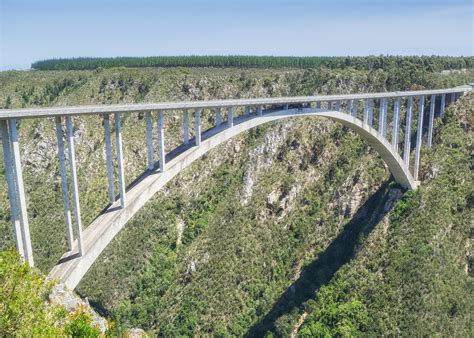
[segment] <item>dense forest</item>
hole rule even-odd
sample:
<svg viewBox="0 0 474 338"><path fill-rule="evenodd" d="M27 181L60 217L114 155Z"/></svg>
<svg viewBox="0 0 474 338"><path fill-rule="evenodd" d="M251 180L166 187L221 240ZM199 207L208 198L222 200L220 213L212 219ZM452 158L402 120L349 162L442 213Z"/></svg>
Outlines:
<svg viewBox="0 0 474 338"><path fill-rule="evenodd" d="M306 57L284 56L250 56L240 55L218 56L195 56L168 56L99 58L87 57L64 59L51 59L34 62L31 66L32 69L43 70L88 70L100 68L125 67L228 67L251 68L308 68L323 67L334 69L354 68L364 70L399 68L411 65L426 71L437 71L470 68L474 67L474 57L422 56L405 57L397 56L338 57Z"/></svg>
<svg viewBox="0 0 474 338"><path fill-rule="evenodd" d="M139 326L154 336L376 336L393 335L414 336L437 335L471 336L472 330L472 257L473 135L474 97L471 93L447 108L445 119L436 120L433 149L422 148L421 187L416 191L405 191L395 184L380 157L357 135L338 124L315 118L293 119L272 123L243 133L208 153L173 180L130 221L98 259L76 290L104 315L116 322L116 330ZM474 82L473 58L415 57L334 58L335 67L323 64L303 70L296 66L264 66L253 69L212 67L206 68L109 68L103 65L89 66L83 70L13 71L0 73L0 105L6 108L82 104L284 96L451 87ZM38 269L46 274L66 249L66 245L53 120L24 120L19 127L33 246ZM100 118L82 117L74 120L83 222L86 227L107 202L103 131ZM127 184L146 168L145 122L141 113L124 118L124 158ZM13 247L6 184L0 183L0 249L5 252ZM167 150L181 143L181 115L171 113L166 118ZM0 278L12 285L23 267L8 253L0 258L4 274ZM214 114L203 110L204 129L214 124ZM65 333L46 320L46 332ZM35 322L30 320L25 330L34 331ZM4 182L4 168L0 161L0 181ZM39 294L45 290L35 282ZM48 318L41 307L40 318ZM81 329L90 330L86 320ZM31 306L25 315L32 316Z"/></svg>

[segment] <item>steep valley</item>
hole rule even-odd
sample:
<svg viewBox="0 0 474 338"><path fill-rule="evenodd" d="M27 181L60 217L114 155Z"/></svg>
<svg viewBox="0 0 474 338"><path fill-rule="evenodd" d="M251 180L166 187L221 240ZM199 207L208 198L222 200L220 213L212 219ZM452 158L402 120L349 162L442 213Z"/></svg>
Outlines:
<svg viewBox="0 0 474 338"><path fill-rule="evenodd" d="M169 336L214 335L218 336L361 335L428 335L440 333L466 337L471 333L472 295L472 200L473 195L472 158L472 125L474 97L471 93L449 107L445 119L436 123L434 149L424 149L421 173L423 184L416 192L406 191L395 184L382 160L361 138L339 124L316 118L291 119L262 126L244 133L211 151L168 184L132 219L101 255L76 290L104 315L115 319L118 328L140 327L154 334ZM23 106L187 100L416 89L453 86L473 82L473 69L455 73L425 73L407 87L399 80L405 71L338 69L259 69L167 68L147 69L114 68L91 71L0 72L0 101L11 106ZM20 132L33 245L38 268L46 274L66 249L53 120L32 120L21 121ZM84 227L89 223L107 203L105 164L102 123L98 117L82 117L75 121L80 191ZM144 115L137 114L126 117L124 131L126 180L129 184L146 166ZM0 184L0 248L5 249L13 246L6 187ZM167 150L181 143L180 127L183 118L177 112L166 117ZM203 111L204 130L215 122L213 112ZM4 182L2 166L0 180Z"/></svg>

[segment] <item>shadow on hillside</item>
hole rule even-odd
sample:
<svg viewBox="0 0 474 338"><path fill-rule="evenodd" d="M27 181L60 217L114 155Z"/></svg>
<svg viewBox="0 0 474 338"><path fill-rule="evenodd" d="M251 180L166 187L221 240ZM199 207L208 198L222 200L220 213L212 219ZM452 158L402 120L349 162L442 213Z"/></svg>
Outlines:
<svg viewBox="0 0 474 338"><path fill-rule="evenodd" d="M247 332L246 337L260 337L270 330L274 331L274 325L276 320L283 315L289 314L300 309L305 302L314 297L316 291L329 282L340 267L348 262L353 258L357 251L360 243L360 239L367 236L389 210L384 210L384 206L388 199L389 186L389 182L386 182L361 206L351 220L334 240L320 256L310 264L303 269L299 278L285 291L267 314Z"/></svg>

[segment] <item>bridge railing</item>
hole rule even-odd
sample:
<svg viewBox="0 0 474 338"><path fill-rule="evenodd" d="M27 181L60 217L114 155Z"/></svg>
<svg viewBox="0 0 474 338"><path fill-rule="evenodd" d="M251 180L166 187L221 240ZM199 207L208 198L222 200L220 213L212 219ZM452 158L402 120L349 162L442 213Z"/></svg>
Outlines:
<svg viewBox="0 0 474 338"><path fill-rule="evenodd" d="M271 109L289 109L295 107L308 107L325 110L343 111L378 131L379 137L387 139L389 134L392 147L398 152L399 147L403 142L403 159L407 168L409 168L412 134L412 124L415 120L414 103L418 104L418 111L413 177L417 181L420 162L420 154L422 143L425 97L429 97L428 136L427 146L431 148L433 136L433 122L436 114L443 118L446 105L455 101L460 96L473 88L467 86L453 88L417 91L354 94L225 100L111 105L17 109L0 110L0 131L2 142L11 218L17 248L21 255L30 265L34 265L30 236L17 126L19 120L29 118L55 118L58 158L67 238L69 250L73 247L73 222L76 228L78 255L81 256L84 252L80 203L73 130L73 118L84 115L100 115L103 119L107 174L108 203L113 203L117 200L114 185L114 159L110 118L113 114L115 141L115 149L118 180L118 196L121 208L125 208L127 204L125 173L123 158L122 115L130 113L145 113L146 128L147 169L166 172L165 129L165 111L183 111L183 143L187 146L190 142L190 123L194 123L194 146L200 147L202 130L201 112L205 108L215 113L215 127L220 128L234 126L234 115L237 108L250 118L258 118ZM156 151L153 142L154 122L155 118L158 137L158 163L154 160ZM405 128L401 130L401 110L406 99ZM392 112L391 129L388 121L390 108ZM190 122L189 111L193 111L194 122ZM226 121L222 121L222 109L227 117ZM67 172L66 157L69 164L69 176ZM400 134L404 135L404 139L400 141ZM71 202L69 187L71 187Z"/></svg>

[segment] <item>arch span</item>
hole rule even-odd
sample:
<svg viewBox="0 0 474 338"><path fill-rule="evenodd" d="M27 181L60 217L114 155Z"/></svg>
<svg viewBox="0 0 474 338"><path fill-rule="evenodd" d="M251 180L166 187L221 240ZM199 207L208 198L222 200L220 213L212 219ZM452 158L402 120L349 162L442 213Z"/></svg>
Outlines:
<svg viewBox="0 0 474 338"><path fill-rule="evenodd" d="M74 289L104 249L123 227L132 216L169 181L193 162L213 148L241 133L250 129L269 122L292 117L314 116L327 118L341 123L362 136L380 155L385 162L396 181L406 188L416 188L416 183L398 153L385 138L380 135L376 130L355 117L342 112L311 108L299 108L265 112L262 116L248 115L235 118L233 127L229 128L225 124L211 129L202 134L202 140L200 146L195 146L192 139L189 145L182 145L166 155L167 171L161 172L157 169L153 171L147 171L128 187L126 194L128 203L125 208L120 208L120 200L116 201L101 213L83 233L84 254L80 257L74 254L77 250L77 240L74 244L72 250L64 255L50 273L49 278L63 280L70 289Z"/></svg>

